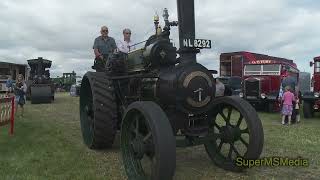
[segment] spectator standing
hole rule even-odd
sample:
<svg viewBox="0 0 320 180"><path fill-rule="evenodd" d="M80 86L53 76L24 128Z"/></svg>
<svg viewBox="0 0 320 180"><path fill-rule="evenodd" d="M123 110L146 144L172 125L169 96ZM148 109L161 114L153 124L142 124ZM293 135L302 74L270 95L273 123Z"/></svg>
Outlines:
<svg viewBox="0 0 320 180"><path fill-rule="evenodd" d="M283 103L282 110L282 123L284 126L285 122L285 117L288 116L288 123L290 126L291 122L291 117L293 109L293 103L291 102L295 101L294 95L290 90L290 86L286 86L285 89L285 91L282 98Z"/></svg>
<svg viewBox="0 0 320 180"><path fill-rule="evenodd" d="M12 76L9 76L6 82L6 96L10 96L8 95L13 92L13 81L11 77Z"/></svg>
<svg viewBox="0 0 320 180"><path fill-rule="evenodd" d="M300 112L301 102L302 96L300 91L299 90L298 95L295 100L295 109L296 119L296 123L299 123L300 121L300 114L299 110Z"/></svg>
<svg viewBox="0 0 320 180"><path fill-rule="evenodd" d="M22 74L19 74L18 77L14 90L15 90L15 111L17 114L18 108L19 105L21 109L21 113L20 116L22 117L24 114L25 95L27 90L27 87Z"/></svg>

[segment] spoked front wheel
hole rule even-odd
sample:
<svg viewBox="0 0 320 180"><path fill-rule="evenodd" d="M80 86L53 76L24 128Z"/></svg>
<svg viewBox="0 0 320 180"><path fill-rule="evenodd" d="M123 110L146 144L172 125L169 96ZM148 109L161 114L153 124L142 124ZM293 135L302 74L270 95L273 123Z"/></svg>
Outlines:
<svg viewBox="0 0 320 180"><path fill-rule="evenodd" d="M209 131L210 140L204 145L209 156L217 166L230 171L240 171L245 168L240 166L242 160L255 159L259 158L263 148L264 136L261 122L254 108L246 101L238 97L221 97L215 101L215 105L209 114L209 122L210 126Z"/></svg>
<svg viewBox="0 0 320 180"><path fill-rule="evenodd" d="M121 128L121 149L124 166L129 180L171 180L174 174L176 161L176 144L171 125L167 117L160 107L153 102L133 102L127 109L124 116Z"/></svg>

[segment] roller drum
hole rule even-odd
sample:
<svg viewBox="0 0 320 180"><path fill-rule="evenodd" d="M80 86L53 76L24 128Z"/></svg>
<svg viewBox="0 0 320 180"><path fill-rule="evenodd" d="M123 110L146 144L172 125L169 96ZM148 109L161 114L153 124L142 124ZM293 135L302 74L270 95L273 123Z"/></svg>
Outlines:
<svg viewBox="0 0 320 180"><path fill-rule="evenodd" d="M32 104L45 103L51 103L53 98L51 87L48 83L47 85L35 85L31 86L31 102Z"/></svg>

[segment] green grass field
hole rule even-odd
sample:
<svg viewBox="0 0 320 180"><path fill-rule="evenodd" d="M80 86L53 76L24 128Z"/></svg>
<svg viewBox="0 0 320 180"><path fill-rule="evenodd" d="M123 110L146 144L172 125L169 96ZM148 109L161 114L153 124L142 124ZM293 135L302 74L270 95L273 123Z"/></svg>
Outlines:
<svg viewBox="0 0 320 180"><path fill-rule="evenodd" d="M90 179L94 180L101 179L126 179L125 173L121 161L119 143L117 139L113 148L109 150L101 151L90 150L83 144L80 130L79 115L79 98L75 97L71 97L65 93L60 94L56 94L56 101L52 104L47 104L35 105L27 104L25 107L25 116L22 118L16 117L15 136L8 136L8 130L9 126L0 127L0 180L27 180L31 179L42 180L56 179L61 180L70 179ZM215 179L319 179L320 175L320 119L318 114L317 118L305 120L302 118L301 123L297 125L287 126L280 125L280 118L279 114L258 113L264 126L265 141L262 157L268 157L277 156L293 158L299 157L308 159L310 164L309 167L256 167L248 169L245 173L234 173L225 171L215 166L209 159L202 146L183 149L181 148L177 149L177 163L175 179L179 180L192 179L210 180Z"/></svg>

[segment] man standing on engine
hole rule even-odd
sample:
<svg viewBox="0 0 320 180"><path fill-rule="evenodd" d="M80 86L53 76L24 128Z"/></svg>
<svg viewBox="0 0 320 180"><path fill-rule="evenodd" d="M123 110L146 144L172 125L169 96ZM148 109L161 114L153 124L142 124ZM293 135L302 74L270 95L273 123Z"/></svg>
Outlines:
<svg viewBox="0 0 320 180"><path fill-rule="evenodd" d="M104 26L102 26L100 31L101 35L95 39L93 47L95 56L94 66L92 68L96 70L97 72L101 72L104 71L106 64L108 58L110 54L112 54L117 48L114 38L108 36L109 30L108 32L108 27Z"/></svg>
<svg viewBox="0 0 320 180"><path fill-rule="evenodd" d="M135 48L133 45L132 47L133 43L131 39L131 30L127 28L126 27L123 31L123 38L124 36L123 40L120 40L117 44L118 50L124 53L128 53L130 51L134 50Z"/></svg>

